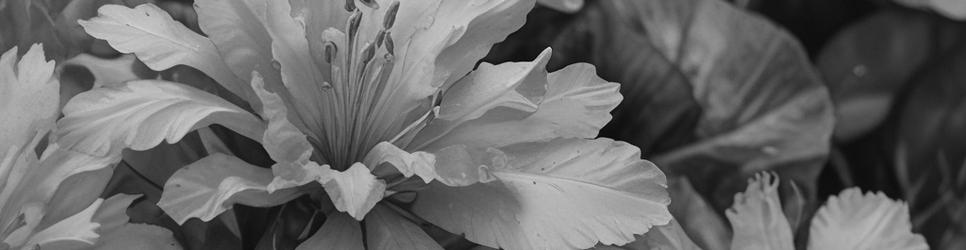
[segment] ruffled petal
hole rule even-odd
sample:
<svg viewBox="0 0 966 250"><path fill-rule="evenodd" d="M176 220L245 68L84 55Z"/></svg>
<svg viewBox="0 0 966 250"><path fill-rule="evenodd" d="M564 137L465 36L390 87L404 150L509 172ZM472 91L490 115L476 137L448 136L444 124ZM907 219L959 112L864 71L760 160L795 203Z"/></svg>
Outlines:
<svg viewBox="0 0 966 250"><path fill-rule="evenodd" d="M820 208L812 219L808 249L847 249L862 250L885 249L926 250L930 249L923 236L912 232L908 208L905 203L893 200L881 193L863 193L857 188L851 188L843 191L837 196L830 197L824 206Z"/></svg>
<svg viewBox="0 0 966 250"><path fill-rule="evenodd" d="M667 207L670 201L666 189L666 178L654 165L641 159L637 147L607 139L588 140L578 139L563 139L549 142L522 144L499 149L507 154L505 164L493 164L489 170L497 181L461 187L450 187L432 182L429 187L418 192L412 209L415 214L448 231L459 234L463 232L469 240L489 247L512 249L583 249L592 247L598 243L618 245L634 241L634 234L644 234L651 226L665 224L672 219Z"/></svg>
<svg viewBox="0 0 966 250"><path fill-rule="evenodd" d="M793 237L791 228L781 206L781 202L778 197L778 179L776 175L769 173L759 173L754 179L750 180L746 192L735 194L734 205L726 211L726 215L731 223L734 234L730 249L790 250L794 250Z"/></svg>
<svg viewBox="0 0 966 250"><path fill-rule="evenodd" d="M0 159L11 146L33 149L37 140L50 130L58 113L59 101L59 81L53 77L54 61L46 61L43 48L40 44L35 44L27 51L19 61L17 59L18 49L15 47L7 51L0 56L0 115L4 119L0 126Z"/></svg>
<svg viewBox="0 0 966 250"><path fill-rule="evenodd" d="M58 123L59 130L55 134L58 141L63 147L94 155L102 156L118 154L124 149L147 150L166 140L170 143L177 142L192 130L217 123L255 140L261 140L265 125L255 116L215 95L181 84L157 80L138 80L112 87L100 88L78 94L63 109L64 117Z"/></svg>
<svg viewBox="0 0 966 250"><path fill-rule="evenodd" d="M269 192L267 187L274 177L270 170L249 164L235 157L219 154L213 154L187 166L175 172L165 184L164 190L158 205L162 209L177 222L181 224L191 218L198 218L207 222L236 204L261 207L275 206L289 201L312 190L310 186L297 187Z"/></svg>
<svg viewBox="0 0 966 250"><path fill-rule="evenodd" d="M376 178L364 164L356 163L344 172L334 172L329 177L330 179L320 181L329 197L338 211L345 212L357 220L361 221L366 214L383 198L386 187L386 183Z"/></svg>
<svg viewBox="0 0 966 250"><path fill-rule="evenodd" d="M133 53L150 68L157 71L162 71L177 65L186 65L200 70L220 84L232 93L246 100L254 100L254 95L244 82L237 78L228 67L211 41L204 37L192 31L172 18L167 12L152 4L143 4L132 8L119 5L105 5L98 9L98 16L91 19L78 21L88 34L96 38L105 40L114 48L123 53Z"/></svg>
<svg viewBox="0 0 966 250"><path fill-rule="evenodd" d="M604 81L598 77L593 66L586 64L575 64L546 76L542 61L546 61L550 50L546 50L528 70L535 71L528 73L528 87L507 92L483 91L494 86L499 86L501 81L511 81L515 79L505 68L483 66L454 86L445 94L443 102L440 107L440 118L432 121L416 137L408 148L414 150L430 150L451 145L463 144L478 148L497 147L518 143L547 141L557 138L595 138L600 130L611 118L610 112L619 104L622 98L618 90L620 84ZM512 108L495 108L508 106L470 104L459 100L463 99L474 100L473 95L486 96L491 93L503 95L502 99L529 95L530 105L539 105L535 107L517 105ZM541 88L546 88L545 93L537 92ZM470 114L474 112L480 116L456 114ZM483 109L475 109L481 106L490 106ZM471 120L453 117L476 118ZM479 77L486 75L492 76L487 78Z"/></svg>

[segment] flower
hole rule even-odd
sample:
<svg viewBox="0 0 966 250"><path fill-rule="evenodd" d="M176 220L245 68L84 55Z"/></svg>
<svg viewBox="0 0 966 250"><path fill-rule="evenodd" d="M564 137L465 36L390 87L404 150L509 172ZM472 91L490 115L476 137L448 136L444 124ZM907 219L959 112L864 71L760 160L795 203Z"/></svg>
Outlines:
<svg viewBox="0 0 966 250"><path fill-rule="evenodd" d="M860 249L864 250L879 249L930 249L922 235L913 233L907 205L903 202L891 200L881 192L873 193L864 193L858 188L844 189L838 196L831 196L822 207L818 209L810 224L807 249ZM793 241L793 231L782 209L778 194L778 179L777 174L767 172L758 174L751 179L745 192L736 194L734 205L725 212L734 232L731 249L795 249Z"/></svg>
<svg viewBox="0 0 966 250"><path fill-rule="evenodd" d="M249 164L225 152L212 154L179 170L167 182L159 205L180 224L193 217L208 221L235 204L272 207L307 193L318 194L320 185L328 199L321 199L327 218L321 229L300 246L347 248L375 247L387 244L404 248L431 249L440 247L411 220L424 220L482 245L510 249L580 249L602 244L623 244L670 219L665 176L653 164L641 159L639 149L626 143L596 137L599 130L610 118L609 112L622 100L617 85L598 78L592 65L576 64L549 74L545 69L551 50L546 50L533 61L474 66L493 45L521 26L535 0L419 1L369 0L334 1L202 0L195 3L204 37L191 31L151 4L129 8L113 5L100 8L98 17L80 23L90 35L105 40L120 52L133 53L154 71L182 64L199 69L232 93L226 99L182 84L156 80L140 80L102 88L78 95L66 105L57 141L76 150L103 156L117 155L124 149L146 150L163 141L176 142L193 129L219 123L260 143L275 163L269 170Z"/></svg>
<svg viewBox="0 0 966 250"><path fill-rule="evenodd" d="M155 226L127 223L126 207L139 196L120 194L105 199L99 197L112 173L112 166L119 159L108 157L95 157L62 149L57 143L43 146L43 154L38 159L36 151L42 140L54 126L54 121L59 113L59 81L54 76L54 62L45 60L42 45L35 44L17 61L18 48L14 47L0 56L0 115L6 119L0 125L0 202L0 249L75 248L111 244L102 238L133 237L137 239L158 239L166 248L178 248L170 232Z"/></svg>

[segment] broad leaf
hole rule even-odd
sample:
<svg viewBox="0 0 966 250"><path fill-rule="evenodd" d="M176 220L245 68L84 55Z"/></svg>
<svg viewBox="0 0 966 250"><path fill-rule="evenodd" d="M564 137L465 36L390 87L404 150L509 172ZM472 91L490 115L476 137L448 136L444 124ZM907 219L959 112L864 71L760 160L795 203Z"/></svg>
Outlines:
<svg viewBox="0 0 966 250"><path fill-rule="evenodd" d="M596 65L602 78L622 83L621 92L626 99L616 110L612 126L603 129L601 135L627 141L645 148L645 154L670 175L686 175L692 180L697 190L706 195L718 210L731 204L731 195L744 187L740 184L745 178L760 170L772 170L803 185L806 197L814 197L816 192L814 184L828 150L828 141L833 127L833 115L827 91L796 40L786 32L762 19L743 12L724 1L714 0L593 1L587 5L571 26L561 32L553 44L556 54L550 68L583 61Z"/></svg>
<svg viewBox="0 0 966 250"><path fill-rule="evenodd" d="M145 150L153 147L165 140L169 143L177 142L189 132L195 129L217 123L255 140L260 140L264 126L261 120L244 110L216 96L182 84L153 80L130 81L116 87L101 88L79 94L65 106L63 112L65 117L58 122L59 130L56 134L59 143L68 148L96 155L118 154L123 149Z"/></svg>
<svg viewBox="0 0 966 250"><path fill-rule="evenodd" d="M778 194L778 177L771 173L758 173L754 179L750 180L745 192L736 194L734 205L725 212L731 223L734 235L731 244L731 249L788 250L794 250L793 236L792 229L782 209Z"/></svg>
<svg viewBox="0 0 966 250"><path fill-rule="evenodd" d="M178 250L182 249L170 231L164 228L147 224L138 224L130 223L122 226L116 230L101 237L93 249L104 250L144 249L159 250Z"/></svg>
<svg viewBox="0 0 966 250"><path fill-rule="evenodd" d="M818 210L812 220L808 249L854 249L858 250L889 249L927 250L929 247L921 235L912 233L908 207L903 202L891 200L882 193L864 193L857 188L851 188L843 191L837 196L830 197L824 206Z"/></svg>
<svg viewBox="0 0 966 250"><path fill-rule="evenodd" d="M98 9L99 16L88 20L78 21L91 36L105 40L113 47L122 53L134 53L143 62L152 69L159 71L167 69L177 65L186 65L200 70L236 95L250 101L254 97L246 84L235 76L225 63L212 42L205 37L195 33L180 23L172 19L168 13L152 4L143 4L133 8L117 5L105 5Z"/></svg>
<svg viewBox="0 0 966 250"><path fill-rule="evenodd" d="M204 221L208 221L230 208L234 204L242 204L250 206L265 207L278 205L289 201L311 190L307 188L297 188L283 189L269 194L267 186L273 178L270 170L249 164L237 158L220 154L213 154L187 166L176 172L165 184L164 191L158 205L179 224L184 224L189 218L198 218Z"/></svg>
<svg viewBox="0 0 966 250"><path fill-rule="evenodd" d="M666 207L669 202L664 175L651 163L640 159L640 154L636 147L607 139L588 140L578 139L561 139L549 142L521 144L499 149L507 154L494 160L488 170L497 180L463 187L450 187L434 182L427 189L419 191L412 209L414 213L435 225L454 233L464 233L469 240L489 247L513 249L583 249L592 247L599 242L606 245L620 245L634 240L634 235L646 233L651 226L667 224L671 217Z"/></svg>

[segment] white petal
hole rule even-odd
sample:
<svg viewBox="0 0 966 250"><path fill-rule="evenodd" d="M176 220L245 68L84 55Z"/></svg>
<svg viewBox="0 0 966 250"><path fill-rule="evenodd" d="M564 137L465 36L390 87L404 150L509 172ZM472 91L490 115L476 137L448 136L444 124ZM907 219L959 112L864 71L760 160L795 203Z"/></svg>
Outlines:
<svg viewBox="0 0 966 250"><path fill-rule="evenodd" d="M204 221L208 221L230 208L234 204L241 204L260 207L269 207L287 202L305 193L309 190L303 187L278 190L270 194L267 187L274 177L270 170L251 165L237 158L220 154L213 154L187 166L175 172L165 184L164 191L158 205L180 225L191 218L198 218Z"/></svg>
<svg viewBox="0 0 966 250"><path fill-rule="evenodd" d="M247 100L254 100L253 94L245 82L239 80L227 66L210 40L192 31L180 23L172 19L168 13L153 4L143 4L133 8L117 5L104 5L98 9L98 16L91 19L78 21L88 34L96 38L105 40L114 48L123 53L133 53L150 68L157 71L161 71L177 65L186 65L200 70L233 93Z"/></svg>
<svg viewBox="0 0 966 250"><path fill-rule="evenodd" d="M53 77L54 61L46 61L42 45L34 44L18 62L17 55L19 50L15 47L7 51L0 56L0 116L4 119L0 126L0 159L11 146L33 149L35 140L47 133L52 127L59 105L59 82Z"/></svg>
<svg viewBox="0 0 966 250"><path fill-rule="evenodd" d="M810 234L808 249L824 249L835 250L839 249L862 250L884 249L927 250L929 247L922 236L912 232L908 208L905 203L893 200L881 193L863 193L857 188L851 188L843 191L837 196L830 197L824 206L817 211L811 223Z"/></svg>
<svg viewBox="0 0 966 250"><path fill-rule="evenodd" d="M361 220L383 197L386 186L385 182L376 178L364 164L356 163L344 172L335 172L330 175L331 179L325 180L320 180L328 195L338 211L346 212L357 220Z"/></svg>
<svg viewBox="0 0 966 250"><path fill-rule="evenodd" d="M644 234L651 226L665 224L672 219L667 209L669 202L664 175L652 164L641 159L637 148L628 144L607 139L588 140L568 139L541 143L523 144L500 149L507 153L506 164L493 164L491 171L497 180L463 187L449 187L436 183L418 193L412 209L420 217L453 233L464 233L469 240L489 247L512 249L583 249L592 247L599 242L606 245L619 245L634 241L634 234Z"/></svg>
<svg viewBox="0 0 966 250"><path fill-rule="evenodd" d="M181 84L155 80L141 80L128 82L117 87L101 88L79 94L72 99L63 109L65 117L58 122L59 130L56 134L60 144L66 148L100 156L120 153L121 149L147 150L166 140L170 143L177 142L190 131L215 123L223 125L239 133L255 140L260 140L265 125L257 118L246 111L212 94Z"/></svg>
<svg viewBox="0 0 966 250"><path fill-rule="evenodd" d="M778 183L777 175L770 173L759 173L749 184L745 192L736 194L733 206L726 211L726 215L731 223L734 234L731 245L731 249L794 250L792 230L783 212L777 191Z"/></svg>

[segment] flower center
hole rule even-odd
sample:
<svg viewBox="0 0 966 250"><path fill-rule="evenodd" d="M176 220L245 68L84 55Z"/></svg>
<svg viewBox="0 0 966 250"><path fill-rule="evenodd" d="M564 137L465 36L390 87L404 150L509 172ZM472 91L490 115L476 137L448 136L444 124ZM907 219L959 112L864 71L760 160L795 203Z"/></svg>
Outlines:
<svg viewBox="0 0 966 250"><path fill-rule="evenodd" d="M342 32L334 29L325 30L322 34L323 48L321 58L329 67L323 71L328 71L329 81L320 85L327 98L322 98L323 115L321 133L317 133L318 138L309 137L312 143L333 167L343 169L362 159L376 143L390 139L398 133L398 129L380 129L379 123L391 123L398 119L406 119L405 113L394 117L379 117L380 110L386 108L385 93L393 69L396 49L390 30L394 25L400 2L393 1L381 15L382 19L367 18L365 12L371 15L378 15L376 11L380 6L374 0L358 0L371 10L365 11L357 7L354 0L346 0L345 10L351 13Z"/></svg>

